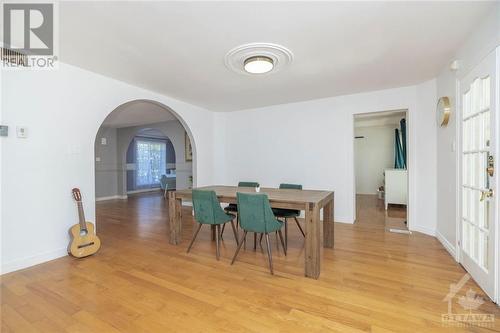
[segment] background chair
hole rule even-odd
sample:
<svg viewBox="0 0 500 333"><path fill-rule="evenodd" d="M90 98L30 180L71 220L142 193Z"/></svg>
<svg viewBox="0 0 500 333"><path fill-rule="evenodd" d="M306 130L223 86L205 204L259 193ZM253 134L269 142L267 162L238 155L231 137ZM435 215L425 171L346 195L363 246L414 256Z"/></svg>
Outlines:
<svg viewBox="0 0 500 333"><path fill-rule="evenodd" d="M261 185L257 182L239 182L238 185L238 187L251 187L255 188L260 186ZM237 205L235 204L229 204L228 206L223 209L227 212L236 213L238 212Z"/></svg>
<svg viewBox="0 0 500 333"><path fill-rule="evenodd" d="M285 254L286 256L286 250L281 230L284 222L277 220L272 211L267 194L255 194L237 193L237 200L238 214L240 221L240 227L244 230L244 234L240 240L238 246L231 263L232 265L234 263L243 243L248 231L256 233L261 233L265 235L266 241L269 264L271 274L273 274L272 254L270 241L269 238L269 233L278 232Z"/></svg>
<svg viewBox="0 0 500 333"><path fill-rule="evenodd" d="M273 212L276 217L284 219L285 227L285 243L287 248L288 230L287 219L293 217L301 233L305 238L305 234L297 218L300 216L300 210L285 209L277 208L272 208ZM278 187L281 189L289 189L302 190L302 185L298 184L289 184L283 183Z"/></svg>
<svg viewBox="0 0 500 333"><path fill-rule="evenodd" d="M164 198L166 198L167 194L168 184L168 180L166 175L162 175L160 181L160 186L163 192Z"/></svg>
<svg viewBox="0 0 500 333"><path fill-rule="evenodd" d="M220 241L220 225L229 222L231 222L232 229L237 243L238 245L238 239L234 222L235 215L226 213L222 209L214 191L198 190L192 190L193 205L195 214L195 220L199 225L195 232L187 250L189 252L203 224L214 225L216 226L216 257L219 261L220 253L219 245Z"/></svg>
<svg viewBox="0 0 500 333"><path fill-rule="evenodd" d="M239 182L238 185L238 187L250 187L255 188L260 186L261 185L257 182ZM232 203L227 206L223 209L227 212L225 213L238 213L237 204L232 204ZM225 228L225 224L222 229L221 236L222 237ZM237 222L236 227L238 227L239 223L239 218L237 218Z"/></svg>

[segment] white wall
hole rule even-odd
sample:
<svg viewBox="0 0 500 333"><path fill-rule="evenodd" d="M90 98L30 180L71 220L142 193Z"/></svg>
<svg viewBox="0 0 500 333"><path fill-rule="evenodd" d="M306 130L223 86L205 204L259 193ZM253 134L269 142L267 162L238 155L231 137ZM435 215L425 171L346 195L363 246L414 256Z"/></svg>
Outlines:
<svg viewBox="0 0 500 333"><path fill-rule="evenodd" d="M61 64L58 71L3 71L2 76L2 121L13 129L20 125L28 126L28 139L18 139L13 132L6 138L1 138L2 159L1 163L2 213L2 273L18 269L65 255L68 242L68 228L77 221L76 206L71 196L71 187L79 187L82 191L88 221L95 221L94 186L94 141L99 127L106 116L118 106L131 100L142 99L155 100L169 107L182 118L183 124L187 124L194 139L195 163L195 184L204 185L213 183L214 168L213 151L213 127L206 124L213 124L213 112L149 91L142 89L72 66Z"/></svg>
<svg viewBox="0 0 500 333"><path fill-rule="evenodd" d="M469 38L459 49L450 61L457 59L460 63L460 69L456 72L451 71L447 65L437 78L437 97L449 96L452 103L453 113L447 127L437 129L437 197L437 236L445 246L452 254L456 253L457 232L456 228L458 223L456 190L457 182L457 152L452 149L457 142L456 130L457 124L456 119L460 110L456 110L457 102L456 91L458 87L458 80L463 77L476 65L500 44L500 3L490 14Z"/></svg>
<svg viewBox="0 0 500 333"><path fill-rule="evenodd" d="M395 135L394 130L400 125L386 125L382 126L355 127L355 137L361 136L364 138L358 138L354 140L356 194L376 194L378 189L384 182L384 170L389 169L394 167L395 151Z"/></svg>
<svg viewBox="0 0 500 333"><path fill-rule="evenodd" d="M410 207L411 228L432 234L434 233L436 222L435 202L432 202L436 187L436 152L432 147L435 143L435 81L429 81L422 85L343 96L234 112L216 116L222 118L216 128L216 139L215 144L219 151L216 156L225 161L225 167L216 170L216 181L230 185L242 180L257 180L264 186L276 187L282 182L302 183L305 188L335 190L335 221L351 223L355 220L354 196L355 190L354 181L353 114L360 113L408 109L408 121L409 159L410 165L418 159L421 165L409 174L410 188L415 189L418 182L420 188L425 188L425 192L410 191L410 202L413 198L420 209ZM423 213L420 206L428 205Z"/></svg>
<svg viewBox="0 0 500 333"><path fill-rule="evenodd" d="M117 128L105 127L103 126L99 128L95 143L95 157L100 159L99 161L95 160L95 193L96 199L116 197L118 196L118 177L117 144ZM101 145L101 138L106 138L106 145Z"/></svg>
<svg viewBox="0 0 500 333"><path fill-rule="evenodd" d="M409 141L408 150L413 151L415 164L409 167L409 174L416 176L416 182L414 187L410 191L416 193L415 201L409 200L409 210L418 213L418 225L410 228L429 234L435 235L436 229L437 210L436 199L437 178L436 131L436 81L432 80L416 87L416 111L409 119L409 125L412 129L411 121L416 125L415 132L412 137L412 142Z"/></svg>

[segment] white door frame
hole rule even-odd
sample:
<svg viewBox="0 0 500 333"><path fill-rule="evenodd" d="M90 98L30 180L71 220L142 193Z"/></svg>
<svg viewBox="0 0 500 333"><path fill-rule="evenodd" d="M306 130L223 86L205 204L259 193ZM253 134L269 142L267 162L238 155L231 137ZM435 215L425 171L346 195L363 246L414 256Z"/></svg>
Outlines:
<svg viewBox="0 0 500 333"><path fill-rule="evenodd" d="M494 198L496 204L493 222L497 222L494 235L495 249L493 255L497 258L492 261L496 264L493 270L496 282L493 301L499 304L500 300L500 225L499 221L500 217L499 209L500 207L500 179L499 174L500 170L499 166L500 154L500 93L497 92L500 88L500 46L491 52L496 52L496 65L495 86L497 90L494 101L490 101L494 104L495 113L496 132L495 159L495 171L496 191ZM461 180L462 134L461 119L462 105L461 86L460 81L462 80L491 53L488 53L485 57L481 58L478 62L467 71L456 78L455 106L456 128L456 193L456 229L455 260L461 264L462 259L461 252L462 226L461 216L462 212L461 191Z"/></svg>
<svg viewBox="0 0 500 333"><path fill-rule="evenodd" d="M353 155L352 153L353 163L353 199L353 215L354 219L353 223L355 223L357 217L356 214L356 171L354 143L355 118L357 115L378 114L394 112L396 111L401 112L405 112L407 121L406 124L407 155L407 172L408 176L407 181L407 225L407 229L411 231L411 222L413 220L415 205L414 185L413 176L414 165L415 161L414 156L415 149L413 149L414 142L413 138L414 128L414 121L409 107L400 109L365 112L356 112L352 114L352 147Z"/></svg>
<svg viewBox="0 0 500 333"><path fill-rule="evenodd" d="M495 220L497 221L496 232L496 241L495 245L496 247L495 254L497 258L495 270L495 275L497 283L495 298L494 300L497 304L500 303L500 221L500 198L499 194L500 186L500 177L498 174L499 170L498 165L500 157L500 94L497 90L500 90L500 46L496 48L496 82L497 92L495 101L496 105L496 124L497 128L496 135L497 140L496 149L496 157L497 159L495 167L497 175L497 192L495 196L496 198L496 209Z"/></svg>

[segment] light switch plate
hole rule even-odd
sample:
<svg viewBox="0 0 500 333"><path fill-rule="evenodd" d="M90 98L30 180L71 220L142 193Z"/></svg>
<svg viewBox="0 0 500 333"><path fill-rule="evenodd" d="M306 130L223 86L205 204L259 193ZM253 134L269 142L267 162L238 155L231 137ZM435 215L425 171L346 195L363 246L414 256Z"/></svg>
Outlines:
<svg viewBox="0 0 500 333"><path fill-rule="evenodd" d="M96 162L100 162L101 160L101 158L99 157L97 157L95 158Z"/></svg>
<svg viewBox="0 0 500 333"><path fill-rule="evenodd" d="M103 137L102 139L101 137L101 145L107 145L107 138Z"/></svg>
<svg viewBox="0 0 500 333"><path fill-rule="evenodd" d="M28 132L27 128L22 126L18 126L16 129L17 137L20 138L27 138L28 134L27 132Z"/></svg>
<svg viewBox="0 0 500 333"><path fill-rule="evenodd" d="M0 125L0 136L3 137L7 137L8 135L8 126L4 125Z"/></svg>

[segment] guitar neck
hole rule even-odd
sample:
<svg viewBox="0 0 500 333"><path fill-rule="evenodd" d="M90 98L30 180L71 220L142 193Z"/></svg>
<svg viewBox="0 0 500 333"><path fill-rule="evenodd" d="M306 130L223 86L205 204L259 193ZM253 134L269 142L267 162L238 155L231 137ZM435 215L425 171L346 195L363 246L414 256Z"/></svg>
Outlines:
<svg viewBox="0 0 500 333"><path fill-rule="evenodd" d="M81 201L79 201L77 202L78 208L79 221L80 229L83 230L87 230L86 224L85 221L85 217L83 207L83 205Z"/></svg>

